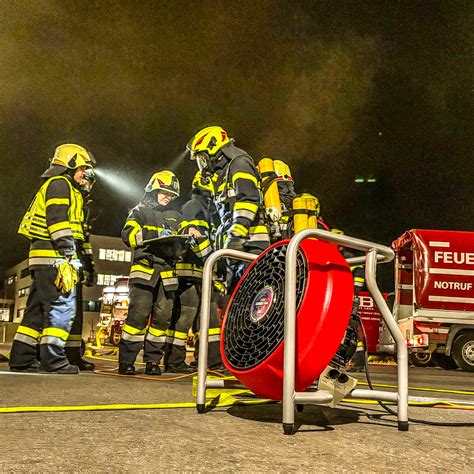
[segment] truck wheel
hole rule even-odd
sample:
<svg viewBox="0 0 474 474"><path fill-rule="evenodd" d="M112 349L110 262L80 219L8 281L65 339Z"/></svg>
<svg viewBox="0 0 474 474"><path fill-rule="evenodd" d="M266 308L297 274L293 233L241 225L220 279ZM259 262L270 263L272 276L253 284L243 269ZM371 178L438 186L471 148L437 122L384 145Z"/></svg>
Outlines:
<svg viewBox="0 0 474 474"><path fill-rule="evenodd" d="M409 362L416 367L424 367L433 366L434 362L433 353L429 352L414 352L410 354L409 355Z"/></svg>
<svg viewBox="0 0 474 474"><path fill-rule="evenodd" d="M434 359L438 366L446 370L453 370L458 368L458 366L452 357L448 356L444 354L435 354L435 358Z"/></svg>
<svg viewBox="0 0 474 474"><path fill-rule="evenodd" d="M455 339L453 346L452 355L457 364L463 371L474 372L474 332L466 332L461 335Z"/></svg>

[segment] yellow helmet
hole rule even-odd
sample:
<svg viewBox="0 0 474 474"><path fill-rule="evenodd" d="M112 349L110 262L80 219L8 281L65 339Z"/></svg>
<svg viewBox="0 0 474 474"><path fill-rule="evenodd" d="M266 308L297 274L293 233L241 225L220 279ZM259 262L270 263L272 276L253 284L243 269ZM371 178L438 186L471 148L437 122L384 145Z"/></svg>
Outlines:
<svg viewBox="0 0 474 474"><path fill-rule="evenodd" d="M333 233L341 235L345 235L344 231L338 228L332 228L329 230Z"/></svg>
<svg viewBox="0 0 474 474"><path fill-rule="evenodd" d="M76 144L64 144L58 146L55 151L53 158L51 160L51 164L63 166L71 169L75 169L81 166L92 167L95 165L95 160L91 153L81 146Z"/></svg>
<svg viewBox="0 0 474 474"><path fill-rule="evenodd" d="M298 196L301 197L308 199L313 199L315 202L315 209L318 216L319 216L320 212L320 202L318 198L310 193L303 193Z"/></svg>
<svg viewBox="0 0 474 474"><path fill-rule="evenodd" d="M209 126L198 131L188 143L187 148L191 153L191 159L195 159L195 155L201 153L206 153L210 156L215 155L222 147L231 142L231 139L225 130L219 126Z"/></svg>
<svg viewBox="0 0 474 474"><path fill-rule="evenodd" d="M273 160L274 164L275 172L277 176L277 181L279 182L284 181L288 181L293 182L293 180L289 166L284 162L280 160Z"/></svg>
<svg viewBox="0 0 474 474"><path fill-rule="evenodd" d="M168 192L172 194L176 197L178 197L180 193L180 189L179 180L173 172L168 170L163 170L165 171L160 171L153 174L150 179L144 190L148 193L154 191L164 191Z"/></svg>
<svg viewBox="0 0 474 474"><path fill-rule="evenodd" d="M195 190L204 191L213 194L214 192L212 181L211 179L203 179L200 172L198 170L194 176L192 183L192 189Z"/></svg>

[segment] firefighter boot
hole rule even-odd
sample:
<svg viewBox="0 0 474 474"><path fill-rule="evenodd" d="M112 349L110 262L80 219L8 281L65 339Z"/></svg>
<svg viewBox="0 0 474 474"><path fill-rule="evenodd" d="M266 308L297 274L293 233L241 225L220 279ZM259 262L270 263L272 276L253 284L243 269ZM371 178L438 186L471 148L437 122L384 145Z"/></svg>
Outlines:
<svg viewBox="0 0 474 474"><path fill-rule="evenodd" d="M81 372L82 371L94 371L95 369L95 364L94 364L83 359L80 359L79 363L77 364Z"/></svg>
<svg viewBox="0 0 474 474"><path fill-rule="evenodd" d="M184 374L188 374L192 373L196 371L196 369L184 363L177 365L168 365L165 370L166 372L171 373Z"/></svg>
<svg viewBox="0 0 474 474"><path fill-rule="evenodd" d="M160 376L161 374L161 370L158 362L147 362L146 365L145 374L151 376Z"/></svg>
<svg viewBox="0 0 474 474"><path fill-rule="evenodd" d="M68 348L66 345L65 352L70 364L78 366L80 371L91 371L95 370L95 364L92 363L85 360L81 357L81 351L79 347Z"/></svg>
<svg viewBox="0 0 474 474"><path fill-rule="evenodd" d="M79 374L79 367L75 365L72 365L68 363L68 364L61 367L52 370L40 369L39 372L45 374L51 374L70 375Z"/></svg>
<svg viewBox="0 0 474 474"><path fill-rule="evenodd" d="M14 366L10 366L10 371L14 372L29 373L37 373L39 370L39 362L35 360L31 365L27 366L20 367Z"/></svg>
<svg viewBox="0 0 474 474"><path fill-rule="evenodd" d="M119 365L119 374L124 375L135 375L135 368L133 364L121 363Z"/></svg>

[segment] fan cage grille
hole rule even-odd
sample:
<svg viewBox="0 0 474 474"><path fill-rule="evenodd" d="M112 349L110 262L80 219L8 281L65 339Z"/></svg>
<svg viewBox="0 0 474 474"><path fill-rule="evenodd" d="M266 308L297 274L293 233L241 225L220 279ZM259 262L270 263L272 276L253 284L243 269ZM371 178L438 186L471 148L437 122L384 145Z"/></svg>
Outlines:
<svg viewBox="0 0 474 474"><path fill-rule="evenodd" d="M283 340L284 336L284 297L285 263L287 244L282 244L274 247L258 258L235 294L228 312L224 332L224 353L227 360L232 367L239 370L248 370L260 364L273 353ZM273 303L263 319L257 321L251 319L251 307L255 299L265 287L271 287L273 291ZM306 260L302 252L298 250L297 259L297 312L302 302L306 286L308 272Z"/></svg>

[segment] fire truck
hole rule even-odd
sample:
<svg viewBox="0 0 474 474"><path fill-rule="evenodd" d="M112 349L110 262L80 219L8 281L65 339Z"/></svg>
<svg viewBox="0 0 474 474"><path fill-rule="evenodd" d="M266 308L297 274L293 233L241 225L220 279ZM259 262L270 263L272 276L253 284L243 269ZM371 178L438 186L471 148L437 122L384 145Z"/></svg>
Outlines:
<svg viewBox="0 0 474 474"><path fill-rule="evenodd" d="M411 229L393 242L392 246L396 252L395 263L395 293L393 314L406 338L412 364L418 366L437 365L446 369L454 369L458 367L465 371L474 372L474 232Z"/></svg>

